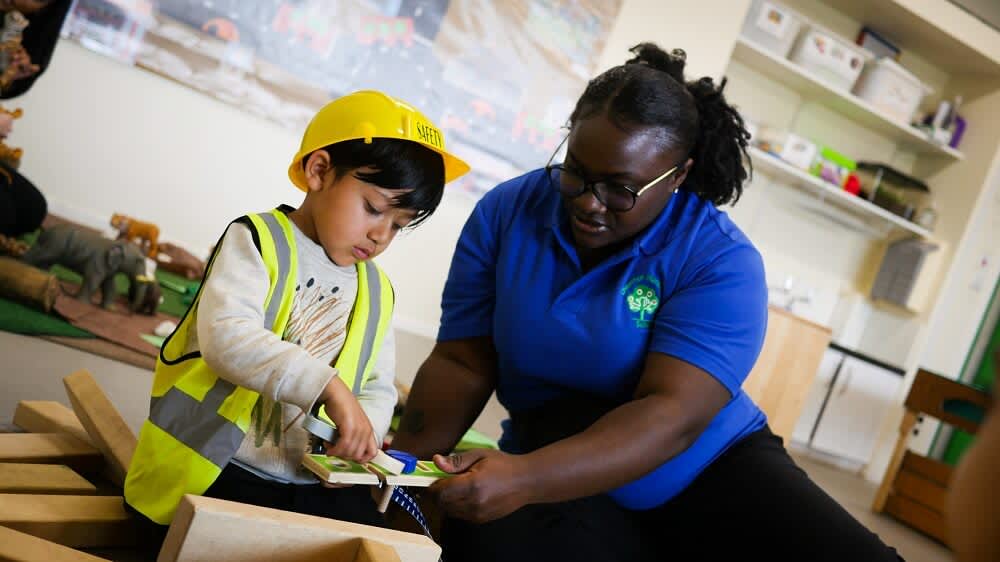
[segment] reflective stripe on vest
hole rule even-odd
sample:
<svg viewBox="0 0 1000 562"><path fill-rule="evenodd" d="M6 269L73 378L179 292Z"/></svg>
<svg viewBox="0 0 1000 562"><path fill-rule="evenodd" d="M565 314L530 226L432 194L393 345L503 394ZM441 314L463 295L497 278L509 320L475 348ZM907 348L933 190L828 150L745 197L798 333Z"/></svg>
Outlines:
<svg viewBox="0 0 1000 562"><path fill-rule="evenodd" d="M197 310L201 294L200 289L191 307L173 334L164 342L155 372L149 419L142 426L136 451L126 478L125 497L130 505L157 523L168 525L182 496L187 493L201 494L209 487L239 448L249 427L253 407L259 397L257 393L217 377L196 351L186 353L189 331L197 322ZM358 263L358 290L344 344L335 365L342 380L357 394L370 374L391 318L393 299L391 286L384 274L371 262ZM298 267L293 228L283 212L275 211L238 219L249 227L268 271L269 290L263 306L265 325L281 336L287 326L294 298ZM206 270L210 273L215 255Z"/></svg>

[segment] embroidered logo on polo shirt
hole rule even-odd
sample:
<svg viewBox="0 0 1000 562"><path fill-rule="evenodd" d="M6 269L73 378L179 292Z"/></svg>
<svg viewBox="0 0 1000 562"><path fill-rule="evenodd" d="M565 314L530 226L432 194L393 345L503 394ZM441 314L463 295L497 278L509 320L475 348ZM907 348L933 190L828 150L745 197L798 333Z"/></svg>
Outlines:
<svg viewBox="0 0 1000 562"><path fill-rule="evenodd" d="M660 281L651 275L640 275L629 280L622 289L621 293L625 298L625 303L632 315L638 329L648 329L653 315L660 305L659 293L661 285Z"/></svg>

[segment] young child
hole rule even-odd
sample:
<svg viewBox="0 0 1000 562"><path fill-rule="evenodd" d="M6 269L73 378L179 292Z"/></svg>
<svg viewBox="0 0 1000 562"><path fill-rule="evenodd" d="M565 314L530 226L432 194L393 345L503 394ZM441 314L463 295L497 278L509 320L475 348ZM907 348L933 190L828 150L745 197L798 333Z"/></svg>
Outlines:
<svg viewBox="0 0 1000 562"><path fill-rule="evenodd" d="M199 494L280 509L375 525L382 524L367 487L325 489L301 464L310 436L302 427L303 418L320 405L338 428L339 438L326 452L363 463L373 458L387 431L397 397L394 385L394 346L391 325L393 291L386 277L370 260L385 250L400 230L414 227L432 214L441 200L444 184L469 171L468 165L445 150L442 133L415 109L380 92L362 91L337 99L320 110L306 129L300 149L289 167L289 179L307 194L299 209L285 207L239 218L227 228L211 259L201 290L184 319L164 344L156 367L149 419L144 423L125 483L126 504L156 524L168 526L183 494Z"/></svg>

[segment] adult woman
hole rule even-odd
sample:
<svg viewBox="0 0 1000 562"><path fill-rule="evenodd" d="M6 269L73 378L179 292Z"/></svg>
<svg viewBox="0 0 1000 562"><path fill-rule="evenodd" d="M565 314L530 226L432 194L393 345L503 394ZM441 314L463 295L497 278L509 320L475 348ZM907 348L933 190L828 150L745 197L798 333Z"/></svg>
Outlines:
<svg viewBox="0 0 1000 562"><path fill-rule="evenodd" d="M765 416L740 388L758 355L766 328L767 298L762 260L754 247L716 206L738 200L747 174L743 166L747 136L740 117L709 78L685 84L683 51L668 54L650 43L634 47L635 58L591 81L571 116L566 159L496 187L477 205L460 238L445 291L439 342L417 376L394 447L424 455L448 451L477 415L494 389L510 414L499 450L436 458L441 468L460 473L433 488L448 515L442 538L448 562L467 560L551 559L556 556L572 560L707 560L740 558L757 553L771 560L897 560L896 554L852 518L799 470L767 427Z"/></svg>

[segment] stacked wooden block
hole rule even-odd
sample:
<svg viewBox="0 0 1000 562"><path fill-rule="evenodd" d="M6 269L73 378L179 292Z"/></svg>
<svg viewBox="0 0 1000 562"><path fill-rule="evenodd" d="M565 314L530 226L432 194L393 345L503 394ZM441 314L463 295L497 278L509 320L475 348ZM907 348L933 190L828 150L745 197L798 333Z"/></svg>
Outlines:
<svg viewBox="0 0 1000 562"><path fill-rule="evenodd" d="M80 371L65 378L64 383L73 410L54 401L23 401L18 404L13 422L26 433L0 433L0 522L0 560L99 560L73 548L101 548L133 545L136 537L135 523L125 509L120 490L137 440L108 398L87 371ZM91 481L112 483L100 491Z"/></svg>
<svg viewBox="0 0 1000 562"><path fill-rule="evenodd" d="M26 433L0 433L0 561L95 561L100 559L75 549L141 546L135 544L140 534L136 520L126 511L121 489L136 446L136 437L88 372L82 370L63 379L72 409L52 401L23 401L18 404L13 422ZM207 498L185 495L157 558L162 562L241 560L256 562L319 560L326 562L433 562L438 560L442 549L425 536Z"/></svg>

